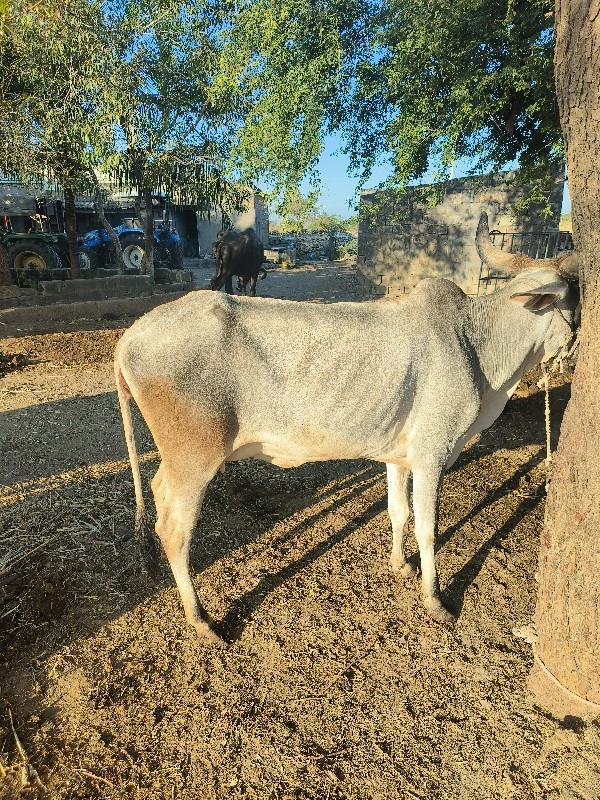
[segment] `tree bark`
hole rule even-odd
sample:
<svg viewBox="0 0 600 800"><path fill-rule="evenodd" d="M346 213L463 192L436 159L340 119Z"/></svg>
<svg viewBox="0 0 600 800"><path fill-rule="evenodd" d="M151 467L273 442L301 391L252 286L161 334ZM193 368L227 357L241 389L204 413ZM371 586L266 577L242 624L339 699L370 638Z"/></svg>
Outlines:
<svg viewBox="0 0 600 800"><path fill-rule="evenodd" d="M75 199L74 190L70 187L64 186L64 215L65 231L67 236L69 256L72 278L81 278L79 262L76 222Z"/></svg>
<svg viewBox="0 0 600 800"><path fill-rule="evenodd" d="M104 205L100 187L96 186L94 197L94 204L95 210L100 220L101 225L107 232L110 238L114 248L116 264L118 274L124 274L124 264L121 243L114 229L107 219L104 212Z"/></svg>
<svg viewBox="0 0 600 800"><path fill-rule="evenodd" d="M137 197L135 201L135 210L137 222L141 227L143 224L143 218L141 205L142 201L142 193L141 189L138 189L138 193Z"/></svg>
<svg viewBox="0 0 600 800"><path fill-rule="evenodd" d="M580 284L582 291L582 319L579 354L573 381L571 399L565 413L553 467L541 543L539 567L539 590L536 617L538 637L535 660L529 684L539 702L557 716L591 716L600 714L600 318L600 128L600 100L598 90L600 83L600 3L587 0L557 0L555 74L562 129L565 139L575 247L580 257Z"/></svg>
<svg viewBox="0 0 600 800"><path fill-rule="evenodd" d="M152 190L145 188L143 191L145 206L144 243L145 247L145 273L154 276L153 256L154 240L154 210L152 202Z"/></svg>

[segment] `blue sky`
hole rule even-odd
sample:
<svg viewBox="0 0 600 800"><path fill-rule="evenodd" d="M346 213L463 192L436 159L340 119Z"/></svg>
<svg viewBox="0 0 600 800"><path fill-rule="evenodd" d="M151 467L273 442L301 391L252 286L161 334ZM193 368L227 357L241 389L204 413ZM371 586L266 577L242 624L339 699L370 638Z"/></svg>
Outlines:
<svg viewBox="0 0 600 800"><path fill-rule="evenodd" d="M358 200L357 191L358 178L350 176L348 172L349 160L347 156L340 151L341 141L338 136L330 136L326 138L324 150L318 164L318 168L321 176L321 196L318 202L327 213L337 214L345 218L356 213L354 207ZM375 187L389 175L389 165L383 162L374 171L366 188ZM455 167L455 177L462 177L468 172L469 163L458 160ZM567 186L565 192L563 204L563 213L570 211L570 200ZM307 184L300 189L306 193L310 188Z"/></svg>
<svg viewBox="0 0 600 800"><path fill-rule="evenodd" d="M348 175L349 159L341 150L341 138L333 135L326 137L323 153L318 163L318 167L321 177L321 195L318 202L327 213L338 214L343 217L347 217L356 213L355 206L358 201L357 188L358 178ZM383 164L375 169L366 188L374 187L389 175L390 170L388 165ZM301 191L307 192L310 188L307 183L301 187Z"/></svg>

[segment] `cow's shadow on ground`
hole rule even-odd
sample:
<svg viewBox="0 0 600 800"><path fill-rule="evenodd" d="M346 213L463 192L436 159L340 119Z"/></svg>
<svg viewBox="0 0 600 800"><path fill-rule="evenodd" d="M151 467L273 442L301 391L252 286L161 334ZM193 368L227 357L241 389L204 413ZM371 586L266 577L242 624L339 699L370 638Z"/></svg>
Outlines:
<svg viewBox="0 0 600 800"><path fill-rule="evenodd" d="M57 528L67 531L76 523L94 520L99 528L76 540L76 546L57 547L57 538L36 550L34 545L0 575L1 620L0 647L9 670L38 652L49 653L81 635L90 635L155 594L157 589L139 569L136 544L132 537L134 501L130 475L124 464L97 475L44 489L44 443L29 439L31 476L42 482L0 510L10 537L11 512L26 523L34 500L37 509L47 502L49 513L37 513L35 519L43 542L45 523L54 536ZM203 545L192 549L191 572L200 573L258 537L266 536L265 546L279 548L294 540L300 529L324 514L334 514L346 503L365 495L365 509L324 540L310 544L302 555L282 563L281 568L261 577L257 584L234 599L216 625L226 639L236 640L269 595L386 509L385 498L369 496L369 490L385 480L385 466L363 461L306 465L290 473L294 478L289 487L275 466L261 473L263 498L274 494L281 502L279 512L272 504L256 511L251 526L243 526L222 537L202 537L202 516L196 537ZM537 450L526 463L516 467L510 477L485 495L440 535L437 548L444 546L468 520L519 486L520 480L544 458L543 393L538 392L529 397L513 399L496 425L460 457L454 469L461 469L497 447L535 445ZM466 591L476 577L490 552L542 499L542 495L525 497L501 526L484 543L474 547L463 567L451 578L443 597L458 612L462 607ZM206 497L216 506L226 504L241 489L253 496L252 462L237 464L231 474L214 478ZM112 424L117 399L109 392L103 398L101 418L94 435L95 451L105 458L123 453L119 427ZM90 419L99 413L97 396L35 407L30 414L49 415L56 411L78 419ZM564 385L552 391L554 441L557 437L570 386ZM81 456L66 446L63 460L55 456L51 468L63 474L81 465ZM305 513L300 523L291 522L283 534L270 534L274 520L285 521L290 508ZM9 438L24 419L11 411L0 418ZM166 567L158 590L173 584ZM145 485L157 464L144 468ZM62 515L56 516L57 501L63 493ZM312 511L316 496L326 504ZM223 509L222 521L227 524L227 508ZM111 424L102 426L102 413ZM105 518L112 508L112 522ZM69 425L63 435L69 439Z"/></svg>

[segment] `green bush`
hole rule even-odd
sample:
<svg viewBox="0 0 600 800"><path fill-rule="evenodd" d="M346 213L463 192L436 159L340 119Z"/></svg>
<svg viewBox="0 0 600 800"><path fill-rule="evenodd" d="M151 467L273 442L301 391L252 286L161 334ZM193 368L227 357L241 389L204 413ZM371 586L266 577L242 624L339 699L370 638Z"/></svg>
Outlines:
<svg viewBox="0 0 600 800"><path fill-rule="evenodd" d="M338 258L342 259L353 256L357 256L357 239L352 239L337 248L339 253Z"/></svg>

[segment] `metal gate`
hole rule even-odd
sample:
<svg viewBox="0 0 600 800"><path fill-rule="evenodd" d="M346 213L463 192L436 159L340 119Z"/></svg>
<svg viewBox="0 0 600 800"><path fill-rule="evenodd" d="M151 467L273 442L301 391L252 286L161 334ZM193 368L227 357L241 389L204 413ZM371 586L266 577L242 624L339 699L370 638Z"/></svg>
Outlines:
<svg viewBox="0 0 600 800"><path fill-rule="evenodd" d="M572 232L555 230L538 233L534 232L512 232L502 233L498 231L490 232L492 242L501 249L511 253L523 253L533 258L551 258L563 253L573 250ZM499 281L509 280L512 276L496 270L490 270L482 261L480 266L477 295L487 294L490 287L495 291Z"/></svg>

